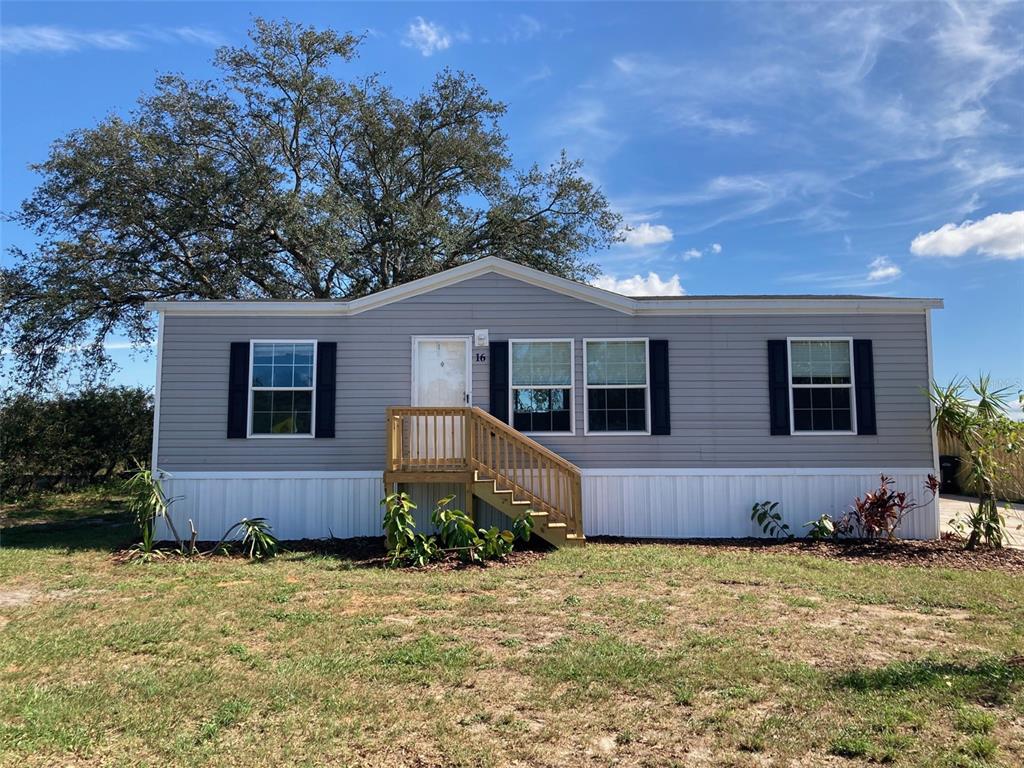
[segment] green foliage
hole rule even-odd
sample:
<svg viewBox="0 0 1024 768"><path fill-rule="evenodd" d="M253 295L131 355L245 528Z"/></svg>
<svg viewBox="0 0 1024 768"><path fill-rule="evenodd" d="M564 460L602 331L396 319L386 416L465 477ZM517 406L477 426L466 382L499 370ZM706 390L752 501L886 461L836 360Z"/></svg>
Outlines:
<svg viewBox="0 0 1024 768"><path fill-rule="evenodd" d="M260 560L268 559L276 556L279 551L279 543L277 539L271 532L271 527L265 518L243 518L238 525L243 531L242 548L249 559Z"/></svg>
<svg viewBox="0 0 1024 768"><path fill-rule="evenodd" d="M484 560L505 559L512 551L516 540L527 541L532 531L533 521L529 514L516 519L511 530L502 530L494 526L487 529L475 527L472 519L462 510L449 508L455 496L447 496L437 501L431 516L431 522L438 532L435 537L416 533L412 511L416 507L405 492L388 495L381 503L385 505L384 529L392 566L409 565L421 567L451 552L466 562L479 562Z"/></svg>
<svg viewBox="0 0 1024 768"><path fill-rule="evenodd" d="M415 539L415 522L411 512L417 508L406 492L392 493L380 502L385 508L383 523L386 545L392 559L392 564L397 564L402 561Z"/></svg>
<svg viewBox="0 0 1024 768"><path fill-rule="evenodd" d="M528 542L532 534L534 526L534 520L528 511L514 520L513 524L512 531L516 539L524 542Z"/></svg>
<svg viewBox="0 0 1024 768"><path fill-rule="evenodd" d="M111 363L101 343L114 330L143 345L152 340L154 320L142 305L149 299L311 298L358 297L493 254L566 277L588 278L597 270L584 256L620 239L621 219L575 161L562 154L550 167L517 167L499 123L506 110L469 74L443 69L420 95L399 95L375 77L343 80L344 65L355 57L362 38L328 29L255 19L247 46L219 48L214 61L217 72L210 80L189 80L178 74L163 75L137 105L56 140L45 161L33 166L42 181L11 218L40 237L30 251L14 247L0 280L3 287L2 346L13 348L16 373L25 385L39 386L69 364L95 371Z"/></svg>
<svg viewBox="0 0 1024 768"><path fill-rule="evenodd" d="M482 559L482 542L479 536L471 518L462 510L447 508L455 496L448 496L438 501L432 514L431 520L438 533L442 549L456 550L463 559L474 561Z"/></svg>
<svg viewBox="0 0 1024 768"><path fill-rule="evenodd" d="M794 538L788 525L777 510L779 502L766 501L754 503L751 509L751 520L757 523L765 534L777 538Z"/></svg>
<svg viewBox="0 0 1024 768"><path fill-rule="evenodd" d="M495 525L487 529L479 528L480 554L485 559L505 559L514 548L515 536L510 530L500 530Z"/></svg>
<svg viewBox="0 0 1024 768"><path fill-rule="evenodd" d="M422 534L416 534L413 539L411 545L407 548L403 554L404 561L411 565L418 567L422 567L439 558L441 554L440 548L437 543L436 537Z"/></svg>
<svg viewBox="0 0 1024 768"><path fill-rule="evenodd" d="M1024 497L1024 488L1020 488L1019 469L1024 441L1024 425L1009 418L1009 388L992 389L989 376L981 376L977 382L958 379L943 387L933 382L929 392L934 411L934 423L939 431L955 438L965 450L970 483L978 497L978 503L961 530L965 535L967 549L974 549L980 542L994 547L1002 547L1005 521L999 509L996 494L996 488ZM1024 404L1024 393L1018 398Z"/></svg>
<svg viewBox="0 0 1024 768"><path fill-rule="evenodd" d="M829 514L825 513L818 518L805 524L804 527L809 529L807 534L811 539L820 540L835 538L838 534L835 522Z"/></svg>
<svg viewBox="0 0 1024 768"><path fill-rule="evenodd" d="M43 397L22 393L7 398L0 410L0 482L8 499L21 495L38 482L58 487L111 479L116 472L126 470L148 459L151 448L153 414L151 397L147 389L127 387L85 389L77 393Z"/></svg>
<svg viewBox="0 0 1024 768"><path fill-rule="evenodd" d="M271 526L265 518L243 518L227 529L213 548L204 554L208 555L222 553L225 549L225 544L238 530L242 530L241 548L248 558L254 560L262 560L276 557L280 550L279 540L271 533Z"/></svg>
<svg viewBox="0 0 1024 768"><path fill-rule="evenodd" d="M181 539L167 511L177 498L167 498L160 483L150 470L137 464L135 473L124 484L124 489L128 495L128 509L133 515L140 530L141 542L136 548L141 554L150 555L156 552L154 538L155 521L159 518L167 523L175 538L179 551L183 550Z"/></svg>

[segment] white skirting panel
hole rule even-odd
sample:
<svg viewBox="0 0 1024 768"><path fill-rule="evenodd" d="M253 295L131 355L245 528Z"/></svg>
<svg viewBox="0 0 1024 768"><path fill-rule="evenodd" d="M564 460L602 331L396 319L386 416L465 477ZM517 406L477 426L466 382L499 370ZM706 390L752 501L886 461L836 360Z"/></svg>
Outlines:
<svg viewBox="0 0 1024 768"><path fill-rule="evenodd" d="M842 469L746 470L597 469L583 471L584 529L587 536L607 535L646 538L731 538L763 535L750 518L751 505L762 500L780 501L779 510L796 536L805 534L804 524L826 512L837 516L851 505L855 497L877 487L879 471ZM383 485L380 472L296 473L210 473L167 474L162 481L165 494L175 499L169 511L180 534L187 537L191 518L202 540L214 540L243 517L266 517L281 540L381 535ZM429 515L437 499L450 493L456 494L454 505L465 509L461 486L419 484L405 487L419 507L416 514L418 531L430 531ZM902 537L931 540L940 534L936 501L914 512L903 524ZM899 488L918 500L926 498L927 469L888 470ZM478 502L476 506L478 524L507 526L510 522L500 513ZM170 531L163 524L157 530L158 538L169 539Z"/></svg>
<svg viewBox="0 0 1024 768"><path fill-rule="evenodd" d="M703 474L699 471L647 470L588 470L583 474L584 528L587 536L605 535L650 538L726 538L762 536L761 529L749 519L754 502L767 500L780 502L779 511L796 536L806 535L805 523L825 513L838 516L852 504L855 497L878 487L879 473L867 469L863 474L846 470L816 470L792 470L793 474L782 474L779 469L757 474L758 470L716 470ZM900 534L904 538L933 539L939 536L937 500L913 512L904 522ZM895 479L896 488L919 500L930 498L924 487L930 470L894 470L885 473Z"/></svg>
<svg viewBox="0 0 1024 768"><path fill-rule="evenodd" d="M192 519L201 540L218 540L226 529L244 517L265 517L271 525L273 534L282 540L336 537L341 538L381 535L383 483L381 473L368 472L333 475L289 477L280 476L210 477L171 476L161 480L167 497L177 497L169 511L180 535L188 538L188 520ZM165 525L157 530L158 538L169 539L171 534Z"/></svg>

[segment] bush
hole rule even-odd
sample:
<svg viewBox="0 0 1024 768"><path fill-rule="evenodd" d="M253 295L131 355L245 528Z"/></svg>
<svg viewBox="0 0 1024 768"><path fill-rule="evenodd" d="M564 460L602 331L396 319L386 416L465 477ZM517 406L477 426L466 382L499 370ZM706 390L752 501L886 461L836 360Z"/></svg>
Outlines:
<svg viewBox="0 0 1024 768"><path fill-rule="evenodd" d="M788 525L784 521L781 514L777 510L780 502L764 501L753 504L751 511L751 520L757 523L764 534L777 538L791 539L793 536Z"/></svg>
<svg viewBox="0 0 1024 768"><path fill-rule="evenodd" d="M109 480L118 472L127 471L137 464L148 463L152 444L152 399L148 390L137 387L103 387L46 398L23 393L10 397L0 410L0 454L3 458L0 479L8 498L40 486L67 487Z"/></svg>
<svg viewBox="0 0 1024 768"><path fill-rule="evenodd" d="M395 566L406 564L421 567L448 554L456 555L465 562L479 562L484 560L505 559L512 551L516 540L527 541L532 533L533 521L528 512L514 521L512 530L502 530L496 527L476 529L472 519L462 510L448 508L455 496L448 496L437 501L430 520L439 533L435 536L414 533L415 523L412 512L416 507L407 494L403 492L389 495L380 502L385 508L383 526L391 564Z"/></svg>

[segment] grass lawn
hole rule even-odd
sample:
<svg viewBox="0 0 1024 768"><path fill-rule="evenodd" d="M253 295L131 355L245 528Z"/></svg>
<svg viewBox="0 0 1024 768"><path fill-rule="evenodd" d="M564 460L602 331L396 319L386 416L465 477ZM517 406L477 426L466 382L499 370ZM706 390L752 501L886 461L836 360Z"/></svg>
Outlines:
<svg viewBox="0 0 1024 768"><path fill-rule="evenodd" d="M359 568L337 557L294 552L262 565L231 558L118 565L110 552L131 540L132 529L123 512L85 520L105 507L94 499L79 497L37 509L8 509L0 537L0 765L215 765L528 766L855 765L974 766L1024 764L1024 668L1015 657L1024 652L1024 579L1007 574L858 564L769 550L740 552L699 546L597 544L553 553L521 567L422 572Z"/></svg>

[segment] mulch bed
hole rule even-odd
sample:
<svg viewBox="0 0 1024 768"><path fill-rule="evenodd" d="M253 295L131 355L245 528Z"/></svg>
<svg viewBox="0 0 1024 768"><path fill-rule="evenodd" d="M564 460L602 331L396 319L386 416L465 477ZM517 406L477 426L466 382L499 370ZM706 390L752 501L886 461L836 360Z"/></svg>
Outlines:
<svg viewBox="0 0 1024 768"><path fill-rule="evenodd" d="M383 537L356 537L345 539L313 539L281 541L282 553L305 553L333 557L343 562L345 567L356 568L389 568L390 564ZM518 542L515 550L503 561L494 560L467 564L453 554L423 567L408 570L431 572L471 569L511 568L529 565L546 556L551 549L536 536L528 543ZM213 555L202 554L197 557L214 558L245 559L245 555L235 546L224 553ZM171 542L160 542L159 547L164 553L164 557L154 561L174 560L184 557L171 551L175 545ZM132 561L136 554L131 550L127 549L112 553L113 560L123 563ZM209 552L217 542L197 542L197 549L203 553Z"/></svg>
<svg viewBox="0 0 1024 768"><path fill-rule="evenodd" d="M767 552L785 554L809 555L852 563L876 563L890 565L980 571L995 570L1015 574L1024 574L1024 550L1007 548L997 549L980 548L968 552L960 540L948 538L937 541L912 541L844 540L835 541L779 540L755 538L737 539L676 539L668 540L602 537L588 537L588 542L616 544L647 544L654 543L704 548L715 552Z"/></svg>
<svg viewBox="0 0 1024 768"><path fill-rule="evenodd" d="M715 552L751 552L812 556L852 563L874 563L904 567L908 566L976 571L999 571L1014 574L1024 574L1024 550L1008 548L965 550L962 541L948 538L937 541L894 541L860 540L814 541L802 539L780 540L761 538L729 539L643 539L603 536L587 538L588 543L636 546L654 544L687 547ZM358 537L345 539L282 541L282 548L288 553L306 553L334 557L350 568L388 568L389 564L383 537ZM528 544L519 543L506 560L465 563L453 555L415 570L432 572L470 569L513 568L531 565L549 554L552 549L536 536ZM115 561L124 562L133 559L130 549L113 553ZM241 551L234 549L217 557L243 558ZM199 551L209 550L215 542L198 542ZM172 545L165 541L162 546L166 553ZM178 557L168 552L167 558Z"/></svg>

